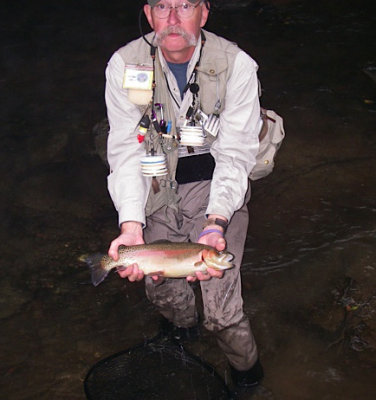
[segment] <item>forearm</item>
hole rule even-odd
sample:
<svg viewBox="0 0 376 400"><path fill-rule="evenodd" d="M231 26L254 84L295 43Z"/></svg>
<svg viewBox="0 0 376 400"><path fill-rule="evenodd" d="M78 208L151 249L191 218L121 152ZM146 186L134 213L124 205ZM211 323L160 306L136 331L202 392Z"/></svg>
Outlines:
<svg viewBox="0 0 376 400"><path fill-rule="evenodd" d="M258 94L257 66L254 61L242 53L236 59L233 73L228 82L227 86L225 108L220 115L221 120L220 131L217 139L210 149L216 163L212 181L210 198L206 214L220 214L229 220L235 211L242 206L245 194L248 188L248 176L255 163L258 150L258 133L261 126L260 109Z"/></svg>
<svg viewBox="0 0 376 400"><path fill-rule="evenodd" d="M145 152L143 145L138 142L135 132L135 128L140 117L140 111L134 104L129 101L127 93L122 87L122 80L124 72L124 63L119 55L115 53L111 59L106 70L106 86L105 93L108 117L110 125L110 129L107 146L107 155L110 168L110 173L108 177L108 189L116 209L119 215L119 222L135 220L145 223L145 206L150 187L150 179L142 176L140 169L140 158Z"/></svg>

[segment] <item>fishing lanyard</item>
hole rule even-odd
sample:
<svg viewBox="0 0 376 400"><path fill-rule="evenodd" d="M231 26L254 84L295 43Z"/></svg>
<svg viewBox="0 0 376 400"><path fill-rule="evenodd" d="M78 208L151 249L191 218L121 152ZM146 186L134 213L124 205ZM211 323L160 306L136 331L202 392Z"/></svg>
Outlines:
<svg viewBox="0 0 376 400"><path fill-rule="evenodd" d="M206 38L203 31L201 31L201 46L198 60L188 80L183 92L185 94L189 88L193 96L191 105L188 109L186 116L187 120L191 119L194 112L197 97L199 90L199 86L197 83L197 70L200 64L202 56L202 52L206 41ZM152 97L151 104L151 120L154 128L161 139L162 132L161 125L157 118L157 114L155 108L156 77L156 70L155 66L156 56L157 47L151 45L150 55L152 59L153 67ZM167 77L164 71L164 75L168 91L178 108L180 108L179 103L173 94L169 85ZM151 135L151 154L154 155L154 150L153 135Z"/></svg>

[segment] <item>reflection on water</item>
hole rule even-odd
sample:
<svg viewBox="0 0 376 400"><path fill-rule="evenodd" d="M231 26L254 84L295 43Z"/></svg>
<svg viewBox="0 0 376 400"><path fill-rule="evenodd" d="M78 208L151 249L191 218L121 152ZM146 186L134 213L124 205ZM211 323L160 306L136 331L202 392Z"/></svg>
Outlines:
<svg viewBox="0 0 376 400"><path fill-rule="evenodd" d="M246 247L243 264L243 274L258 272L264 273L273 271L300 263L304 263L305 259L313 254L319 254L328 250L344 250L352 241L356 245L361 245L376 238L376 229L366 229L366 224L361 224L362 218L371 216L371 220L375 218L375 210L364 207L359 207L359 214L352 210L352 216L357 220L359 225L349 226L341 218L335 224L328 224L333 213L339 210L327 210L328 216L325 212L321 215L314 215L305 217L311 224L312 230L306 230L303 236L296 237L293 232L279 233L274 239L284 244L280 254L276 254L272 249L272 254L267 250L271 248L275 249L271 240L263 246L257 248L253 247ZM247 243L252 243L252 237L250 237ZM355 218L354 215L361 215Z"/></svg>
<svg viewBox="0 0 376 400"><path fill-rule="evenodd" d="M239 10L228 7L211 18L209 28L235 40L257 59L263 88L262 105L276 110L285 118L286 140L279 153L275 172L267 178L254 183L250 212L251 216L243 268L244 306L252 321L266 375L263 385L253 398L284 400L321 399L373 399L375 391L376 234L375 137L376 107L374 17L370 1L279 1L251 2ZM103 69L112 52L126 41L137 36L136 3L124 7L124 2L62 1L57 4L37 0L16 9L11 3L3 8L0 40L2 60L0 86L5 102L1 109L2 211L0 290L0 347L1 397L9 399L69 400L84 399L83 380L90 367L101 359L138 344L157 334L159 317L144 296L143 284L123 282L114 273L98 289L90 286L88 270L76 260L84 253L104 252L117 231L117 219L105 187L107 171L95 153L91 129L105 114L103 99ZM205 331L199 341L188 344L188 350L212 364L229 384L227 365L211 336Z"/></svg>

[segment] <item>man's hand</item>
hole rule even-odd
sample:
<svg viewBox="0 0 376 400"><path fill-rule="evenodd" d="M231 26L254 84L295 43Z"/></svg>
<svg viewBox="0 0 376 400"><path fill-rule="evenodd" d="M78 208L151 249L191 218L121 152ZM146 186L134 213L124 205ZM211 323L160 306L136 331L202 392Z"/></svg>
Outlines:
<svg viewBox="0 0 376 400"><path fill-rule="evenodd" d="M205 281L209 280L214 277L219 279L222 278L223 274L223 271L219 271L212 268L207 268L207 269L206 273L202 272L197 272L196 271L195 276L189 276L186 278L188 282L193 282L197 280L197 279L201 281Z"/></svg>
<svg viewBox="0 0 376 400"><path fill-rule="evenodd" d="M222 232L222 234L215 232L204 235L198 240L198 243L206 244L215 248L219 251L223 251L226 247L226 241L224 237L224 230L220 225L211 224L204 227L203 232L214 229L218 231ZM208 217L208 222L217 220L215 219L220 219L227 223L228 222L226 218L222 216L215 214L209 214Z"/></svg>
<svg viewBox="0 0 376 400"><path fill-rule="evenodd" d="M198 241L198 243L205 244L215 248L219 251L223 251L226 247L226 241L223 235L223 228L217 225L209 225L204 228L202 232L208 231L212 229L222 232L222 234L218 232L214 232L208 233L202 236ZM192 282L197 280L203 281L211 279L213 277L222 278L224 272L216 270L212 268L208 268L206 273L200 272L196 272L195 277L191 276L187 277L187 281ZM228 222L225 218L216 215L214 216L209 216L210 219L221 218Z"/></svg>
<svg viewBox="0 0 376 400"><path fill-rule="evenodd" d="M200 243L208 245L215 248L215 249L219 251L223 251L226 247L226 241L224 237L220 234L215 232L211 233L209 233L201 237L198 241L198 243ZM221 230L216 227L214 228L219 230ZM210 228L205 228L206 231Z"/></svg>
<svg viewBox="0 0 376 400"><path fill-rule="evenodd" d="M140 281L144 278L144 274L142 270L139 269L137 264L133 264L123 269L118 269L117 271L120 277L125 278L129 278L127 279L131 282Z"/></svg>
<svg viewBox="0 0 376 400"><path fill-rule="evenodd" d="M130 246L135 245L144 244L143 236L142 227L141 223L133 221L130 221L122 223L121 228L121 232L119 236L111 242L110 247L108 251L108 255L116 261L119 259L118 247L121 245ZM133 264L125 268L119 268L117 272L121 278L128 278L129 282L139 281L143 279L144 275L143 271L138 268L137 264ZM160 276L152 276L152 280L159 280Z"/></svg>
<svg viewBox="0 0 376 400"><path fill-rule="evenodd" d="M142 227L141 223L133 221L130 221L122 223L121 228L121 232L119 236L111 242L110 247L108 251L108 255L115 261L119 260L118 247L121 245L129 246L141 244L144 244L143 236Z"/></svg>
<svg viewBox="0 0 376 400"><path fill-rule="evenodd" d="M205 244L213 247L220 251L224 250L226 246L226 242L220 233L215 232L209 233L201 237L198 241L198 243ZM190 282L193 282L197 280L204 281L211 279L213 277L222 278L223 274L223 271L219 271L212 268L208 268L206 273L200 272L195 273L196 276L189 276L185 279ZM210 228L205 228L206 230ZM214 228L217 229L217 227Z"/></svg>

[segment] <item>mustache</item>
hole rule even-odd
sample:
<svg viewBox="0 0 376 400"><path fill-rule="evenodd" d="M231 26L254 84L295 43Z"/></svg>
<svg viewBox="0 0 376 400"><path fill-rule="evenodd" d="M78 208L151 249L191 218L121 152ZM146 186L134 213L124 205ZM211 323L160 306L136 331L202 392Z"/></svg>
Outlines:
<svg viewBox="0 0 376 400"><path fill-rule="evenodd" d="M156 34L156 39L157 45L161 45L164 39L170 34L177 34L181 36L186 40L189 45L194 46L197 44L197 40L195 36L185 31L182 27L178 26L169 26L164 29Z"/></svg>

